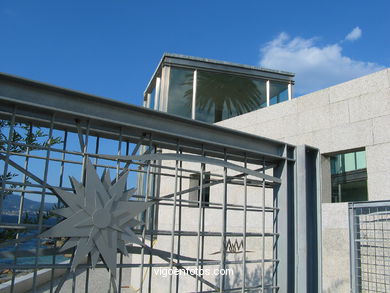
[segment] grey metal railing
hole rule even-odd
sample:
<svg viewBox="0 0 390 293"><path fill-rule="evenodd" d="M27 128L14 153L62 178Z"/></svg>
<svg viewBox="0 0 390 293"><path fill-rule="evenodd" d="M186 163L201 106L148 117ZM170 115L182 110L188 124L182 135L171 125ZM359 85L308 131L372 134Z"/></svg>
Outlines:
<svg viewBox="0 0 390 293"><path fill-rule="evenodd" d="M6 75L0 73L0 117L2 124L0 143L1 194L0 199L0 230L2 237L0 245L0 289L9 292L21 292L26 288L36 292L80 291L85 292L119 292L125 288L140 292L252 292L315 292L321 285L318 257L318 189L318 150L305 146L296 147L285 143L89 95ZM125 190L122 196L111 195L111 201L131 202L144 201L148 208L127 227L118 223L103 241L115 240L115 253L87 240L95 237L100 230L95 230L87 237L78 235L42 239L39 235L49 230L54 235L61 234L61 229L50 230L62 220L89 209L89 203L80 203L89 177L104 175L105 168L111 174L94 183L103 185L107 192L124 175L128 174ZM75 206L60 213L63 217L53 219L48 211L64 207L63 197L59 193L74 197ZM140 240L134 245L125 245L122 238L112 236L123 233L124 229ZM181 274L167 278L156 275L154 268L177 269ZM113 223L99 222L87 217L80 227L84 229L93 222L96 228L103 230ZM211 273L216 268L221 270L234 269L234 275L208 275L199 271L209 269ZM82 246L75 243L89 244L89 256L82 260L76 250ZM111 253L111 262L98 257L101 249ZM241 244L238 250L228 250L229 242ZM194 178L200 178L197 187L188 183ZM193 200L188 193L197 191L199 196ZM65 243L68 248L65 252L58 250ZM206 188L209 195L208 202L204 203ZM76 258L78 265L74 272L72 265ZM33 133L39 134L35 140L30 138ZM71 185L68 176L75 177ZM12 197L16 198L15 203L8 201ZM90 215L101 210L89 211ZM92 194L92 198L103 198Z"/></svg>

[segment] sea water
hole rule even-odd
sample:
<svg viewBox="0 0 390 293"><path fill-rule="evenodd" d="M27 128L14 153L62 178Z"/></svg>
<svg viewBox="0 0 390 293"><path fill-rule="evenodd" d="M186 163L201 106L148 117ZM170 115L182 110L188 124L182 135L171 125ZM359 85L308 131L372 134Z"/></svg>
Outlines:
<svg viewBox="0 0 390 293"><path fill-rule="evenodd" d="M26 241L19 242L17 246L14 244L4 247L0 247L0 252L13 252L16 250L20 252L24 251L33 252L30 254L35 254L35 251L38 244L39 239L37 237L33 237L33 238ZM64 261L69 259L60 254L55 256L55 260L52 255L46 256L42 256L38 257L38 264L52 264L54 259L55 263L60 263ZM30 256L16 257L16 264L35 264L35 255ZM2 223L17 223L18 217L17 215L2 215ZM14 264L14 257L10 256L5 258L0 256L0 264ZM20 239L39 233L37 230L29 230L28 232L24 232L19 234ZM57 219L53 218L46 221L45 220L45 224L52 225L56 223ZM43 249L51 247L44 244L45 240L42 239L39 247ZM8 240L6 239L0 239L0 243L2 244Z"/></svg>

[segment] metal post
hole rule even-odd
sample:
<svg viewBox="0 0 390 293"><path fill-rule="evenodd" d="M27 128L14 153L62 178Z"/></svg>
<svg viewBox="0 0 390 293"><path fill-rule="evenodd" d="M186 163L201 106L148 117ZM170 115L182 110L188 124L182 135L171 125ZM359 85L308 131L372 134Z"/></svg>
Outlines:
<svg viewBox="0 0 390 293"><path fill-rule="evenodd" d="M221 244L221 253L220 274L220 293L224 292L224 288L225 276L223 272L225 271L226 263L225 265L226 257L226 235L227 215L227 211L226 207L227 203L227 169L228 168L224 167L223 172L223 203L221 212L222 216L222 223ZM225 151L225 156L224 161L226 162L227 161L227 157L226 150Z"/></svg>
<svg viewBox="0 0 390 293"><path fill-rule="evenodd" d="M244 293L246 288L246 240L247 220L247 176L245 173L244 178L244 204L243 231L243 247L242 268L243 272L242 283L242 293ZM245 156L244 167L247 168L247 158L245 154Z"/></svg>
<svg viewBox="0 0 390 293"><path fill-rule="evenodd" d="M288 180L289 180L287 172L287 160L281 160L274 169L274 176L281 179L281 183L273 188L276 207L279 209L276 219L276 231L279 235L277 239L276 248L276 257L279 261L277 265L276 278L276 283L279 288L279 293L283 293L294 292L294 288L291 281L293 277L290 270L288 261L289 257L289 244L291 244L289 237L289 233L288 213L289 209L288 202ZM287 154L286 146L282 153Z"/></svg>
<svg viewBox="0 0 390 293"><path fill-rule="evenodd" d="M174 199L173 208L172 218L171 239L170 264L169 265L171 271L172 271L173 265L174 244L175 231L176 221L176 216L177 196L178 176L178 160L176 160L175 163L174 192L174 196L173 201ZM172 288L173 274L170 274L169 279L169 292L172 292ZM178 155L179 151L179 141L177 144L177 150L176 152Z"/></svg>

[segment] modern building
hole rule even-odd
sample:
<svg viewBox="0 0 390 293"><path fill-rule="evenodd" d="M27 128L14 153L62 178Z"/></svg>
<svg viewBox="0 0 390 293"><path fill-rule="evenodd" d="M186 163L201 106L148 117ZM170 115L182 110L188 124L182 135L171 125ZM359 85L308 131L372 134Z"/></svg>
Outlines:
<svg viewBox="0 0 390 293"><path fill-rule="evenodd" d="M279 140L296 145L305 144L319 149L321 156L322 248L322 279L324 292L349 292L356 282L352 279L359 278L361 288L372 282L385 287L371 285L371 290L379 291L390 287L388 271L375 266L377 259L371 256L372 261L366 273L354 271L350 248L350 222L347 202L388 200L390 185L390 161L388 155L390 148L390 68L366 76L298 97L293 96L294 74L285 72L199 58L170 54L165 54L162 59L145 92L144 105L162 111L265 137ZM385 251L380 263L388 265L389 249L389 242L384 242ZM384 229L381 220L375 229ZM386 262L382 259L386 256Z"/></svg>

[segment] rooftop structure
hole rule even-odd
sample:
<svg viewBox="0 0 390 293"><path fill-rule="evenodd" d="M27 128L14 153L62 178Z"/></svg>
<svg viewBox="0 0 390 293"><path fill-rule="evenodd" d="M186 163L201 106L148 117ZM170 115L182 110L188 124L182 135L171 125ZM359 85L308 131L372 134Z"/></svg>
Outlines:
<svg viewBox="0 0 390 293"><path fill-rule="evenodd" d="M164 54L144 93L144 106L153 109L209 123L214 123L268 106L292 99L293 73L286 72L251 66L173 54Z"/></svg>

